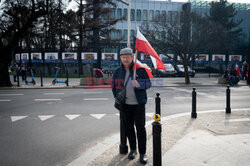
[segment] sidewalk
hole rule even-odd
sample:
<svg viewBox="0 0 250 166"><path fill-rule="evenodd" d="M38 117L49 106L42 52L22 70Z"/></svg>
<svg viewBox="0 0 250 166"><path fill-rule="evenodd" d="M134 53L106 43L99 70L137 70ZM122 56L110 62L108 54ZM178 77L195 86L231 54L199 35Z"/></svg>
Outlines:
<svg viewBox="0 0 250 166"><path fill-rule="evenodd" d="M211 77L208 76L208 74L195 74L197 75L193 78L190 77L190 82L192 82L188 85L185 84L185 78L183 77L171 77L157 78L153 78L151 79L153 87L154 86L166 87L185 86L227 86L224 84L218 84L218 77L211 75ZM28 84L26 85L24 81L22 81L20 76L20 86L18 87L16 82L13 81L13 76L10 76L11 81L13 85L12 89L13 88L63 88L89 88L89 86L80 86L80 78L69 78L69 86L63 83L58 83L54 85L52 83L53 78L43 78L43 87L41 87L41 78L39 77L35 77L36 85ZM236 86L246 86L247 84L245 80L241 80ZM108 88L111 86L107 85L96 85L92 88ZM64 81L67 79L65 78L58 78L59 81ZM28 77L27 80L30 81L32 77Z"/></svg>
<svg viewBox="0 0 250 166"><path fill-rule="evenodd" d="M202 112L198 112L197 119L192 119L190 113L183 113L162 118L162 166L181 166L185 165L192 166L245 166L249 165L250 157L250 108L244 109L232 109L232 114L225 114L225 110L218 110ZM88 159L91 161L82 161L81 165L85 165L92 166L96 165L101 166L134 166L141 165L139 161L139 154L136 159L132 160L127 159L127 155L119 155L119 136L116 141L112 140L111 146L105 150L102 154L95 156L88 156L94 160ZM148 166L153 165L152 157L152 127L151 122L147 122L147 144ZM78 165L79 163L75 161L68 165ZM100 149L98 144L95 148ZM105 144L108 144L108 140L106 140Z"/></svg>

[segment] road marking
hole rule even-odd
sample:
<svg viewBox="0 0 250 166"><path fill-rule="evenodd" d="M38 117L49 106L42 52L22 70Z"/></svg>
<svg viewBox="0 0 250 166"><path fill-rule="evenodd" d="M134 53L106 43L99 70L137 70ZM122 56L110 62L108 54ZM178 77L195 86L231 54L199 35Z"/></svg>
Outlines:
<svg viewBox="0 0 250 166"><path fill-rule="evenodd" d="M25 118L29 116L11 116L11 121L14 122Z"/></svg>
<svg viewBox="0 0 250 166"><path fill-rule="evenodd" d="M109 99L107 98L85 98L82 100L89 101L105 101Z"/></svg>
<svg viewBox="0 0 250 166"><path fill-rule="evenodd" d="M146 113L146 116L153 118L154 113Z"/></svg>
<svg viewBox="0 0 250 166"><path fill-rule="evenodd" d="M7 99L3 99L1 100L0 101L1 102L7 102L12 100Z"/></svg>
<svg viewBox="0 0 250 166"><path fill-rule="evenodd" d="M44 93L44 95L63 95L65 93Z"/></svg>
<svg viewBox="0 0 250 166"><path fill-rule="evenodd" d="M171 88L171 89L180 91L188 93L192 93L193 90L189 89L191 90L177 88ZM207 93L200 92L200 91L196 89L197 96L198 95L207 96Z"/></svg>
<svg viewBox="0 0 250 166"><path fill-rule="evenodd" d="M250 121L250 118L243 118L241 119L228 119L223 122L241 122Z"/></svg>
<svg viewBox="0 0 250 166"><path fill-rule="evenodd" d="M106 115L107 114L90 114L91 116L97 119L101 119L102 117Z"/></svg>
<svg viewBox="0 0 250 166"><path fill-rule="evenodd" d="M34 101L60 101L62 99L34 99Z"/></svg>
<svg viewBox="0 0 250 166"><path fill-rule="evenodd" d="M182 99L180 100L187 99L191 99L193 97L187 96L177 96L179 97L174 97L174 99L180 99L178 100Z"/></svg>
<svg viewBox="0 0 250 166"><path fill-rule="evenodd" d="M104 92L81 92L84 94L102 94Z"/></svg>
<svg viewBox="0 0 250 166"><path fill-rule="evenodd" d="M80 116L80 114L73 114L69 115L65 115L68 119L72 120Z"/></svg>
<svg viewBox="0 0 250 166"><path fill-rule="evenodd" d="M41 116L37 116L39 117L41 121L44 121L51 118L55 116L56 115L39 115Z"/></svg>
<svg viewBox="0 0 250 166"><path fill-rule="evenodd" d="M0 94L0 96L20 96L25 94Z"/></svg>

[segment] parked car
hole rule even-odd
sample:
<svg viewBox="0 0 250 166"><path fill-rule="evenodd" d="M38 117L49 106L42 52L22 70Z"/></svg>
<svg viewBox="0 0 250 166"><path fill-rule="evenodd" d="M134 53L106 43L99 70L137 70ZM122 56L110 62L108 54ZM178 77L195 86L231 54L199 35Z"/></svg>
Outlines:
<svg viewBox="0 0 250 166"><path fill-rule="evenodd" d="M185 76L184 67L183 65L176 65L177 75L178 76ZM189 76L194 77L195 75L195 70L192 70L188 65L188 72Z"/></svg>
<svg viewBox="0 0 250 166"><path fill-rule="evenodd" d="M111 65L104 66L103 65L102 70L104 74L108 74L108 72L110 72L114 73L115 71L119 66L115 64L109 64Z"/></svg>
<svg viewBox="0 0 250 166"><path fill-rule="evenodd" d="M155 76L163 77L167 77L170 76L175 77L177 73L177 72L173 66L173 65L169 63L170 64L164 64L166 70L162 69L157 69L155 72Z"/></svg>
<svg viewBox="0 0 250 166"><path fill-rule="evenodd" d="M145 63L141 63L142 65L148 69L149 69L149 70L152 74L152 69Z"/></svg>

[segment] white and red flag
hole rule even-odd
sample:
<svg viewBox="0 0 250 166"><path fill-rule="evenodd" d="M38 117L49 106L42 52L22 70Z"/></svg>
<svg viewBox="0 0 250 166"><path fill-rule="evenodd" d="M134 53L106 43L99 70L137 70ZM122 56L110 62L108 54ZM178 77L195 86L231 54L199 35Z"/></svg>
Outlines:
<svg viewBox="0 0 250 166"><path fill-rule="evenodd" d="M153 63L155 69L162 69L166 70L163 64L163 63L156 52L152 47L145 37L143 35L139 30L139 28L137 28L137 35L135 49L136 50L140 52L146 53L146 54L150 55L150 57Z"/></svg>
<svg viewBox="0 0 250 166"><path fill-rule="evenodd" d="M137 70L139 68L144 68L145 69L147 73L149 78L153 78L154 77L149 69L146 67L137 59L138 60L134 60L136 61L136 66L135 64ZM133 70L135 68L133 65ZM136 58L136 57L135 56L135 58Z"/></svg>
<svg viewBox="0 0 250 166"><path fill-rule="evenodd" d="M236 62L236 69L238 72L239 77L241 74L240 70Z"/></svg>

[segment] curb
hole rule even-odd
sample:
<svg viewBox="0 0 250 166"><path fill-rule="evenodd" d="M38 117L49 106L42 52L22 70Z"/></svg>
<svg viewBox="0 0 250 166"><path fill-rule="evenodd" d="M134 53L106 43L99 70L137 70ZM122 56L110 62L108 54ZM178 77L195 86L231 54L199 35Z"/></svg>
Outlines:
<svg viewBox="0 0 250 166"><path fill-rule="evenodd" d="M100 155L110 148L111 147L119 142L119 134L121 133L117 133L115 134L114 134L110 137L107 138L103 141L99 143L93 147L89 149L85 152L79 157L67 165L69 166L77 166L81 165L82 166L86 166L93 161ZM164 121L189 115L192 113L188 112L184 112L186 113L182 113L170 115L163 117L162 116L161 122L165 122ZM220 112L225 112L224 108L223 110L210 110L200 111L199 114L213 113ZM250 111L250 108L240 108L236 109L232 109L232 113L234 111ZM145 127L148 127L153 121L154 120L149 120L148 122L147 120Z"/></svg>

